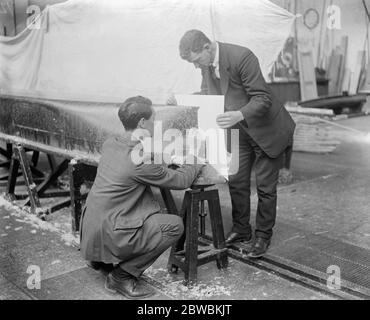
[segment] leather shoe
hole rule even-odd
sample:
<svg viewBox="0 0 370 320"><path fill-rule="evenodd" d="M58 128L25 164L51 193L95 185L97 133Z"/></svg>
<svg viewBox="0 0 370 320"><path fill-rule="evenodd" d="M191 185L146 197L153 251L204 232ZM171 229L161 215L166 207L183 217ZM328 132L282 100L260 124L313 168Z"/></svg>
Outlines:
<svg viewBox="0 0 370 320"><path fill-rule="evenodd" d="M129 299L140 299L149 297L155 294L154 290L145 285L142 281L137 280L136 278L131 276L125 279L119 280L115 278L110 272L106 278L105 287L109 292L117 292Z"/></svg>
<svg viewBox="0 0 370 320"><path fill-rule="evenodd" d="M248 258L259 258L263 256L266 252L270 244L270 240L265 239L263 238L257 237L252 247L250 252L247 255Z"/></svg>
<svg viewBox="0 0 370 320"><path fill-rule="evenodd" d="M225 241L226 246L227 245L230 245L234 243L241 242L245 243L246 244L250 243L252 239L252 235L242 234L234 232L230 232L227 237Z"/></svg>
<svg viewBox="0 0 370 320"><path fill-rule="evenodd" d="M113 264L107 264L102 262L96 261L87 261L86 263L88 267L89 267L95 270L98 270L109 273L110 272L114 269L114 268Z"/></svg>

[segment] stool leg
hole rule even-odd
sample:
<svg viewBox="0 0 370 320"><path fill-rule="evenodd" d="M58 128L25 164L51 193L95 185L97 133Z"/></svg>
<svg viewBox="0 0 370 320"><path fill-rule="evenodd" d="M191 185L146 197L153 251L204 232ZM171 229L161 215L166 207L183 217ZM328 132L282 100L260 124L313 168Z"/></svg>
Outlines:
<svg viewBox="0 0 370 320"><path fill-rule="evenodd" d="M190 193L190 204L188 207L188 211L186 215L186 222L187 226L186 231L186 249L185 258L186 264L185 277L185 281L186 285L191 285L197 283L197 274L198 240L198 234L199 212L199 202L198 195L192 192L186 191Z"/></svg>
<svg viewBox="0 0 370 320"><path fill-rule="evenodd" d="M208 201L209 207L209 211L211 223L214 247L217 249L225 248L225 240L222 219L220 204L218 190L210 190L209 192L214 194L210 197ZM227 251L222 251L224 252L219 253L217 257L217 265L219 269L223 268L227 268L228 264L228 260Z"/></svg>
<svg viewBox="0 0 370 320"><path fill-rule="evenodd" d="M170 190L165 188L160 188L160 191L165 205L168 213L170 214L174 214L178 215L178 211L174 200Z"/></svg>
<svg viewBox="0 0 370 320"><path fill-rule="evenodd" d="M200 236L203 237L205 236L205 217L206 215L204 202L206 201L202 200L200 202ZM201 191L203 192L204 190L202 189Z"/></svg>
<svg viewBox="0 0 370 320"><path fill-rule="evenodd" d="M71 206L72 228L72 232L78 234L80 230L80 223L82 211L82 208L86 198L86 193L84 196L81 192L81 188L82 184L86 181L94 181L97 171L97 167L89 165L82 163L75 163L69 162L68 166L69 172L70 188Z"/></svg>
<svg viewBox="0 0 370 320"><path fill-rule="evenodd" d="M81 164L77 163L75 164L70 162L68 165L69 169L70 192L71 202L71 216L72 232L76 234L79 232L80 219L82 212L82 196L80 191L83 183L83 178L81 175Z"/></svg>
<svg viewBox="0 0 370 320"><path fill-rule="evenodd" d="M178 271L178 267L174 262L174 257L175 253L184 249L186 230L176 243L172 246L169 257L167 267L168 272L172 273L176 273ZM183 200L181 209L178 214L182 219L183 220L184 228L185 231L186 229L186 219L187 207L189 206L190 202L190 193L186 192ZM165 203L167 198L164 198Z"/></svg>

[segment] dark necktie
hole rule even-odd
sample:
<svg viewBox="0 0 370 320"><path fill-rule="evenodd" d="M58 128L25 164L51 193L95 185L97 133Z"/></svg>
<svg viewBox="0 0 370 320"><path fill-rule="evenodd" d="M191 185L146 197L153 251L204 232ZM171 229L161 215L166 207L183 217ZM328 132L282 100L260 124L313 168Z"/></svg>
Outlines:
<svg viewBox="0 0 370 320"><path fill-rule="evenodd" d="M212 76L213 80L218 80L218 79L215 72L215 67L212 65L210 65L209 68L210 75Z"/></svg>

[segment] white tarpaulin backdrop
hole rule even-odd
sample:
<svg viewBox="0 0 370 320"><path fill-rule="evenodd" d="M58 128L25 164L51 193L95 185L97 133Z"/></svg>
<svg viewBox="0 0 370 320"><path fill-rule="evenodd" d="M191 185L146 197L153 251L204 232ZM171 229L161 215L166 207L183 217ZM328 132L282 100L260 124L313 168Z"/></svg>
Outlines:
<svg viewBox="0 0 370 320"><path fill-rule="evenodd" d="M233 43L245 46L253 50L259 59L265 78L290 32L294 17L291 13L266 0L70 0L66 2L46 7L41 16L41 29L26 29L14 38L0 37L0 89L2 93L19 93L36 96L77 100L122 101L127 97L139 94L149 97L156 103L163 103L170 93L191 93L199 90L201 80L200 71L179 57L178 44L182 35L189 29L200 29L213 40Z"/></svg>

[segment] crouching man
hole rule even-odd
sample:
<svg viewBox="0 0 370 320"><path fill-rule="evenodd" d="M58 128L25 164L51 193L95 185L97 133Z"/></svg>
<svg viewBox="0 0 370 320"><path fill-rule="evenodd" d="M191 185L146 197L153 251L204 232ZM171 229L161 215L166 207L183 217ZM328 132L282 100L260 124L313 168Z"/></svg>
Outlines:
<svg viewBox="0 0 370 320"><path fill-rule="evenodd" d="M94 269L104 268L111 270L107 276L105 286L108 290L118 292L130 299L137 299L151 296L154 292L139 279L143 272L167 249L182 235L184 227L181 218L175 215L161 213L159 203L155 200L150 186L162 187L172 189L184 189L189 188L200 172L203 164L185 165L176 170L169 169L166 165L149 163L145 161L138 163L133 160L132 153L141 142L135 135L136 129L143 129L153 136L154 120L154 111L150 100L140 96L127 99L120 107L118 114L126 132L120 137L111 137L104 143L95 181L88 196L81 220L80 234L81 238L81 251L82 255Z"/></svg>

